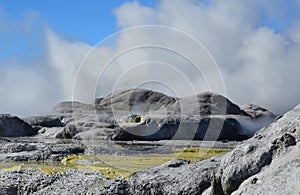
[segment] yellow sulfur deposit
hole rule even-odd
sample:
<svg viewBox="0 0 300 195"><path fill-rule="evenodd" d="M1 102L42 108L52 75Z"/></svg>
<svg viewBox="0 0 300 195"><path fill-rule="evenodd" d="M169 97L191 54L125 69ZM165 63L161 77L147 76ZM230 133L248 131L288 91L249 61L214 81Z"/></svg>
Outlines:
<svg viewBox="0 0 300 195"><path fill-rule="evenodd" d="M126 155L70 155L63 158L60 163L19 163L12 163L4 164L0 165L0 168L3 168L7 170L12 170L27 169L31 168L36 169L49 174L53 174L64 171L69 168L79 169L90 169L96 171L98 171L103 174L108 178L113 178L121 176L127 178L131 174L137 171L148 168L159 166L166 162L177 158L190 160L192 163L200 161L211 157L216 155L228 153L231 149L211 148L205 148L189 147L187 148L175 148L172 153L168 154L156 154L134 155L124 156Z"/></svg>

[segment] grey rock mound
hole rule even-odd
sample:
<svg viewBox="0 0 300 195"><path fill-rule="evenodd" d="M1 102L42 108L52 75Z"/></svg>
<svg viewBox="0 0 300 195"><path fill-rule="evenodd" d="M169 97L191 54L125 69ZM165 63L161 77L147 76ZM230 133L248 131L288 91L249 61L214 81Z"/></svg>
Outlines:
<svg viewBox="0 0 300 195"><path fill-rule="evenodd" d="M109 107L113 110L117 111L117 110L134 112L143 113L157 110L168 107L169 109L177 100L177 98L171 97L168 96L162 93L152 91L152 90L141 89L137 88L139 89L133 89L127 90L112 94L101 100L98 104L98 106L103 107Z"/></svg>
<svg viewBox="0 0 300 195"><path fill-rule="evenodd" d="M258 131L255 136L246 141L242 144L238 146L231 152L222 159L221 163L212 186L212 192L217 192L223 194L230 194L236 191L236 195L240 192L250 192L254 194L258 194L265 191L273 192L277 194L296 194L300 192L299 183L299 175L300 169L299 158L300 150L299 146L300 134L300 105L293 110L287 113L277 121L266 127Z"/></svg>
<svg viewBox="0 0 300 195"><path fill-rule="evenodd" d="M200 194L206 189L210 186L212 176L216 171L219 165L221 157L216 157L209 160L202 161L194 164L189 164L188 161L179 159L168 162L159 167L155 168L147 169L133 174L129 177L128 184L128 191L132 194Z"/></svg>
<svg viewBox="0 0 300 195"><path fill-rule="evenodd" d="M97 98L94 105L77 102L63 102L57 105L54 110L54 116L61 116L64 126L63 130L53 129L49 129L50 133L46 133L42 135L51 135L57 138L95 139L132 140L142 140L149 141L175 139L216 140L242 140L251 137L257 129L268 124L274 120L275 116L264 109L252 106L244 110L229 100L224 96L210 92L205 92L194 96L181 98L171 97L155 91L137 88L118 92L110 95L104 98ZM111 125L103 125L104 122ZM268 120L265 120L266 116L268 116Z"/></svg>
<svg viewBox="0 0 300 195"><path fill-rule="evenodd" d="M1 114L0 117L0 137L13 137L28 136L32 136L37 134L37 131L30 126L30 125L19 118L18 117L7 114Z"/></svg>
<svg viewBox="0 0 300 195"><path fill-rule="evenodd" d="M226 115L226 114L230 115L234 115L249 116L247 113L240 109L240 107L233 103L228 99L222 95L210 92L204 92L197 95L197 100L199 104L200 112L199 114L206 115ZM188 99L191 101L190 98L183 98L183 100Z"/></svg>
<svg viewBox="0 0 300 195"><path fill-rule="evenodd" d="M227 114L249 116L246 112L242 111L239 107L223 96L215 93L209 92L205 92L195 95L195 96L179 98L175 97L171 97L159 92L154 91L145 89L138 88L134 89L127 90L112 94L102 99L97 99L96 104L97 107L108 107L115 111L126 111L132 113L143 113L143 114L151 112L163 114L169 113L175 115L183 115L187 114L194 115L223 115Z"/></svg>

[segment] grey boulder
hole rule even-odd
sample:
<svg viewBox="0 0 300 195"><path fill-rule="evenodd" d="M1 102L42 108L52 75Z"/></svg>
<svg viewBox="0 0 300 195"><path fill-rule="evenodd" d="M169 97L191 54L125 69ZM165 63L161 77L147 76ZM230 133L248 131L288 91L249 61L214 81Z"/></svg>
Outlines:
<svg viewBox="0 0 300 195"><path fill-rule="evenodd" d="M0 137L13 137L28 136L32 136L37 134L37 131L30 126L30 125L19 118L18 117L7 114L1 114L0 117Z"/></svg>
<svg viewBox="0 0 300 195"><path fill-rule="evenodd" d="M299 185L300 177L300 160L299 162L300 150L299 144L300 136L300 104L296 108L289 112L272 124L259 130L253 137L245 141L224 157L221 162L212 185L211 192L218 194L244 194L242 193L260 194L264 192L271 194L300 194L300 189Z"/></svg>
<svg viewBox="0 0 300 195"><path fill-rule="evenodd" d="M159 167L143 170L139 172L133 174L129 177L128 182L128 192L131 194L196 194L200 194L206 189L210 186L212 176L216 171L219 165L221 157L214 157L214 158L207 160L202 161L197 163L191 164L186 160L176 159L172 161L166 163Z"/></svg>

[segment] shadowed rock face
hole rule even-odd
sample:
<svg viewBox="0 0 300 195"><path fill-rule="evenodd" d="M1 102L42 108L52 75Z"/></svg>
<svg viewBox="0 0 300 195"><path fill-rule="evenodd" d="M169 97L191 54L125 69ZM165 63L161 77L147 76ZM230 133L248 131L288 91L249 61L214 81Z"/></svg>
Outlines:
<svg viewBox="0 0 300 195"><path fill-rule="evenodd" d="M136 126L127 126L125 125L115 132L111 138L114 140L121 140L128 141L132 140L155 141L163 139L170 140L170 139L193 140L205 140L209 141L222 140L238 141L246 138L239 134L240 130L241 131L239 123L234 119L230 118L226 119L214 118L202 118L198 120L191 118L184 121L179 121L179 120L170 122L151 118L147 124L139 124Z"/></svg>
<svg viewBox="0 0 300 195"><path fill-rule="evenodd" d="M35 130L28 124L22 120L15 116L10 115L6 114L7 115L3 114L5 115L0 115L0 137L13 137L28 136L32 136L38 133L37 132L36 130Z"/></svg>

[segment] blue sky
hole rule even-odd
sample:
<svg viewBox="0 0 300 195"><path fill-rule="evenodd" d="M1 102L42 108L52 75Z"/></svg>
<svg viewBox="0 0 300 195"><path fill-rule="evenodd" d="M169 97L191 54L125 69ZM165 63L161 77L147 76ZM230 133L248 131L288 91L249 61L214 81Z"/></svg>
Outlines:
<svg viewBox="0 0 300 195"><path fill-rule="evenodd" d="M114 32L118 30L116 24L116 18L112 10L125 3L133 1L119 0L77 0L73 1L67 0L28 0L24 1L14 0L0 0L0 24L3 23L0 27L0 62L17 56L25 65L27 61L43 56L41 46L44 40L42 31L45 24L61 36L70 41L74 41L78 40L94 46L99 41ZM270 18L266 16L263 22L270 28L274 29L275 32L280 32L282 27L288 24L293 16L297 14L297 7L294 1L285 0L285 4L289 4L289 10L284 10L289 12L289 17L283 17L279 16ZM138 3L146 6L155 7L157 0L139 0ZM203 4L209 4L207 0L203 0ZM25 32L24 28L31 32Z"/></svg>
<svg viewBox="0 0 300 195"><path fill-rule="evenodd" d="M33 58L37 58L38 56L42 56L41 51L37 52L38 49L42 44L43 39L41 31L43 30L43 25L45 24L61 36L70 41L80 40L91 45L95 45L99 41L110 34L118 30L116 26L116 19L113 13L113 9L129 1L123 0L87 0L77 0L73 1L69 0L28 0L24 1L14 0L0 0L0 24L3 23L0 27L0 61L4 59L16 56L25 61L29 61ZM140 0L139 3L148 6L154 6L156 1L154 0ZM23 32L25 27L30 33ZM29 52L34 50L36 52Z"/></svg>

